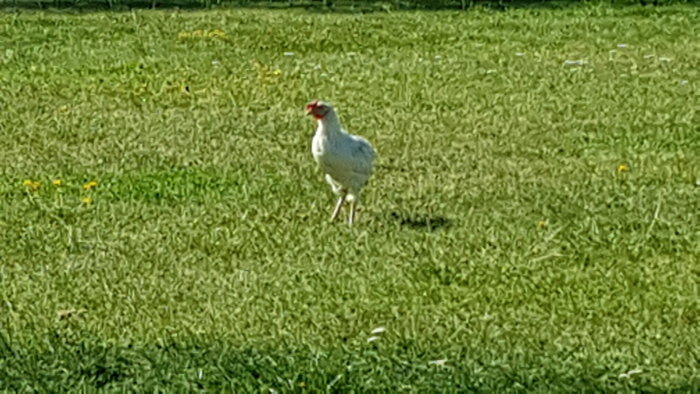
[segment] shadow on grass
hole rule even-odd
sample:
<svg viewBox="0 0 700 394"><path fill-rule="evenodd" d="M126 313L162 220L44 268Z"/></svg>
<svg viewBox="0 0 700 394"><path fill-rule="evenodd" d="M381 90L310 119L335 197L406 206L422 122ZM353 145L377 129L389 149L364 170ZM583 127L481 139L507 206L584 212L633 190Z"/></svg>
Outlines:
<svg viewBox="0 0 700 394"><path fill-rule="evenodd" d="M437 216L407 215L395 212L390 213L390 219L398 222L402 226L413 229L433 231L451 226L451 221L445 217Z"/></svg>
<svg viewBox="0 0 700 394"><path fill-rule="evenodd" d="M135 9L176 9L191 10L217 8L293 9L304 9L314 12L356 13L377 12L385 12L399 10L466 10L477 6L500 10L506 10L512 8L544 8L557 9L580 5L588 2L571 0L434 0L430 1L412 0L397 1L355 0L269 0L265 1L255 0L0 0L0 10L10 11L15 10L51 10L74 11L121 11ZM690 3L694 0L611 0L607 2L616 5L664 5Z"/></svg>

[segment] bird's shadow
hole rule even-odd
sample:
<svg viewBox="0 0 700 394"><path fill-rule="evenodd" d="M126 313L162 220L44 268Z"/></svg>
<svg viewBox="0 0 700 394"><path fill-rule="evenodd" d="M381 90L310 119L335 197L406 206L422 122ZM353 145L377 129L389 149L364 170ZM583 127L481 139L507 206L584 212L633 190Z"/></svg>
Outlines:
<svg viewBox="0 0 700 394"><path fill-rule="evenodd" d="M410 215L404 214L397 212L391 212L389 216L390 219L397 222L402 226L413 229L433 231L448 227L451 225L452 221L446 217L438 216Z"/></svg>

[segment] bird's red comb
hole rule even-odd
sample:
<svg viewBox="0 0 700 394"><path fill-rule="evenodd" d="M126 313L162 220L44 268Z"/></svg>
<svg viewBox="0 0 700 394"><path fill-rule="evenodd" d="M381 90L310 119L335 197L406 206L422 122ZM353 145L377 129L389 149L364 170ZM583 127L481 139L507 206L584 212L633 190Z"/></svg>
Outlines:
<svg viewBox="0 0 700 394"><path fill-rule="evenodd" d="M308 115L312 114L314 110L318 107L319 103L319 100L314 100L306 105L306 114Z"/></svg>

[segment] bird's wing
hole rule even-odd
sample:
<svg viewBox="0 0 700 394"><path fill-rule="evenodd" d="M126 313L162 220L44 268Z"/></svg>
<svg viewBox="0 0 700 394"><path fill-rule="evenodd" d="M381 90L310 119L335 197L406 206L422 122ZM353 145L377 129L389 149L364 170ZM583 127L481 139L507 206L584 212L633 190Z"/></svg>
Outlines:
<svg viewBox="0 0 700 394"><path fill-rule="evenodd" d="M376 157L376 153L370 143L365 139L361 137L356 137L355 140L356 144L352 147L351 152L355 165L354 171L366 174L370 174L372 172L373 162Z"/></svg>
<svg viewBox="0 0 700 394"><path fill-rule="evenodd" d="M366 177L371 175L374 161L376 154L374 150L367 140L361 137L348 135L349 138L344 139L337 147L334 154L324 157L324 166L331 175L350 174L355 174L362 175Z"/></svg>

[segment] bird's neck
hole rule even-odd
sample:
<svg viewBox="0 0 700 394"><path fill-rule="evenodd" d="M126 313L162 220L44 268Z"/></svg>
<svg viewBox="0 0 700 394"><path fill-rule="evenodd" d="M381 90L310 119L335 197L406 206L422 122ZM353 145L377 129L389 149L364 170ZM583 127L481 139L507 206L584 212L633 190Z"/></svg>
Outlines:
<svg viewBox="0 0 700 394"><path fill-rule="evenodd" d="M337 115L333 112L329 112L323 118L318 120L318 127L317 132L325 137L330 137L334 135L342 132L342 127L339 120Z"/></svg>

